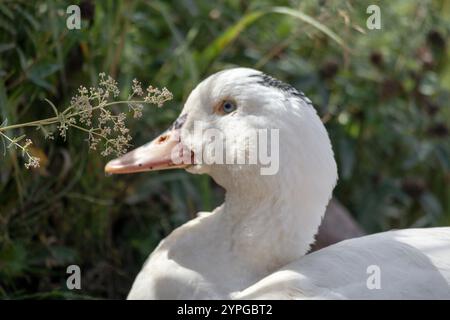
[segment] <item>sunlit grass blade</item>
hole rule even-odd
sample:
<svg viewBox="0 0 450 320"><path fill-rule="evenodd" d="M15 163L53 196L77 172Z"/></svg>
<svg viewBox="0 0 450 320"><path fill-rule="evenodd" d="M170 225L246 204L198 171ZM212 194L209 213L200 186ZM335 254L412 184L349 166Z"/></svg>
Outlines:
<svg viewBox="0 0 450 320"><path fill-rule="evenodd" d="M233 25L228 28L218 37L201 53L199 61L201 61L204 65L206 67L232 42L247 28L258 19L268 14L274 13L291 16L308 24L322 32L346 50L348 49L343 40L334 32L329 28L314 18L301 11L286 7L272 7L265 10L254 11L245 15Z"/></svg>

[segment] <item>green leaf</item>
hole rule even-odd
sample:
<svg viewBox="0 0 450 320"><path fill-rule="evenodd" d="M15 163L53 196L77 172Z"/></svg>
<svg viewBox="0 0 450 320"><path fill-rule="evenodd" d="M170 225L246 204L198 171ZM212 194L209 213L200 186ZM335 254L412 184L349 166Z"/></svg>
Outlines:
<svg viewBox="0 0 450 320"><path fill-rule="evenodd" d="M32 27L34 30L38 30L39 28L39 24L35 18L28 12L25 10L23 10L21 6L16 6L15 8L17 12L19 12Z"/></svg>
<svg viewBox="0 0 450 320"><path fill-rule="evenodd" d="M44 79L46 78L60 69L60 65L58 64L42 64L34 67L28 72L28 77L31 81L37 85L42 87L50 91L54 91L54 87L47 81Z"/></svg>
<svg viewBox="0 0 450 320"><path fill-rule="evenodd" d="M1 247L0 253L0 274L3 277L15 277L20 275L26 270L27 266L27 256L25 248L20 244L17 243L13 244L12 243Z"/></svg>
<svg viewBox="0 0 450 320"><path fill-rule="evenodd" d="M432 193L429 192L423 193L420 198L420 203L422 207L425 212L425 214L430 215L435 222L438 219L442 213L442 207L438 200Z"/></svg>
<svg viewBox="0 0 450 320"><path fill-rule="evenodd" d="M352 174L355 161L354 145L351 140L345 138L339 139L339 148L340 170L340 176L343 180L350 178Z"/></svg>
<svg viewBox="0 0 450 320"><path fill-rule="evenodd" d="M450 151L443 146L439 145L434 149L434 151L442 166L446 172L449 172L450 170Z"/></svg>
<svg viewBox="0 0 450 320"><path fill-rule="evenodd" d="M28 66L28 63L26 58L21 48L17 47L16 50L18 54L21 68L25 72Z"/></svg>
<svg viewBox="0 0 450 320"><path fill-rule="evenodd" d="M341 46L348 49L344 43L344 42L339 36L326 26L321 23L312 17L306 14L299 10L295 10L287 7L275 7L270 10L270 12L283 14L292 16L299 19L321 31Z"/></svg>
<svg viewBox="0 0 450 320"><path fill-rule="evenodd" d="M213 43L206 48L201 54L200 60L208 64L213 60L234 40L239 36L239 34L251 24L267 12L261 11L256 11L245 15L236 23L230 27L223 33L219 37L215 39Z"/></svg>
<svg viewBox="0 0 450 320"><path fill-rule="evenodd" d="M0 45L0 53L5 52L3 51L7 51L14 48L15 47L15 43L3 43L1 44Z"/></svg>
<svg viewBox="0 0 450 320"><path fill-rule="evenodd" d="M14 19L14 15L10 9L4 4L0 4L0 12L10 19L12 20Z"/></svg>
<svg viewBox="0 0 450 320"><path fill-rule="evenodd" d="M51 106L55 114L55 116L57 116L58 118L59 114L59 113L55 105L49 100L45 98L44 100ZM41 129L43 129L42 127L41 125Z"/></svg>
<svg viewBox="0 0 450 320"><path fill-rule="evenodd" d="M77 259L77 253L74 249L64 246L52 246L50 249L51 254L53 258L58 265L62 265L64 266L73 262Z"/></svg>
<svg viewBox="0 0 450 320"><path fill-rule="evenodd" d="M14 137L16 138L12 139L12 143L17 143L24 139L26 136L25 134L22 135L18 137Z"/></svg>

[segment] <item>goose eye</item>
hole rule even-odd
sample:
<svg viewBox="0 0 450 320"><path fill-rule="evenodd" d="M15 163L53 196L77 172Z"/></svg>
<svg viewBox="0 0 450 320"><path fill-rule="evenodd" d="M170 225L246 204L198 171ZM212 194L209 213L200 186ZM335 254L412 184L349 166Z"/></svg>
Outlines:
<svg viewBox="0 0 450 320"><path fill-rule="evenodd" d="M233 102L229 101L225 101L222 105L222 109L225 114L230 113L236 110L236 106Z"/></svg>

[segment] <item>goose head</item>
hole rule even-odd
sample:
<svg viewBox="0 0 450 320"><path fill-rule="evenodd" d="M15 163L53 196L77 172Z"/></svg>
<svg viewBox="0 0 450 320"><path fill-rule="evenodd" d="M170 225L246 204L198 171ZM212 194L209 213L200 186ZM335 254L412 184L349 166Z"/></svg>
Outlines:
<svg viewBox="0 0 450 320"><path fill-rule="evenodd" d="M293 184L305 185L329 198L337 178L337 170L330 141L327 132L310 101L305 95L292 87L261 72L250 68L235 68L222 71L212 75L200 83L190 94L178 119L162 134L152 141L108 163L105 168L106 173L115 174L183 168L192 173L209 174L219 184L228 189L254 187L274 189L287 184L292 180Z"/></svg>
<svg viewBox="0 0 450 320"><path fill-rule="evenodd" d="M258 211L258 216L263 217L262 211L273 217L276 210L277 219L282 220L286 228L295 228L299 225L303 227L301 246L297 251L303 254L307 251L319 226L337 179L337 169L330 141L326 130L310 101L305 95L292 87L261 72L250 68L233 68L216 73L201 82L190 94L179 117L171 127L154 140L108 163L105 168L106 173L127 173L178 168L183 168L192 173L208 174L227 191L226 202L236 204L234 211Z"/></svg>

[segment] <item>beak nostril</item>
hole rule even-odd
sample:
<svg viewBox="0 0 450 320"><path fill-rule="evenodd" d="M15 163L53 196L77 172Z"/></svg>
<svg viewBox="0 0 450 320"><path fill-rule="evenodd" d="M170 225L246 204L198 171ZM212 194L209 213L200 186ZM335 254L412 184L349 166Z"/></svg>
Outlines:
<svg viewBox="0 0 450 320"><path fill-rule="evenodd" d="M161 143L167 140L168 136L169 135L164 135L160 137L159 138L157 142L160 143Z"/></svg>
<svg viewBox="0 0 450 320"><path fill-rule="evenodd" d="M135 149L120 157L118 159L112 160L105 166L105 171L108 173L129 173L146 171L151 170L160 170L172 168L186 168L189 164L189 158L178 164L173 163L172 156L174 150L178 150L182 146L180 136L178 130L169 130L143 146Z"/></svg>

